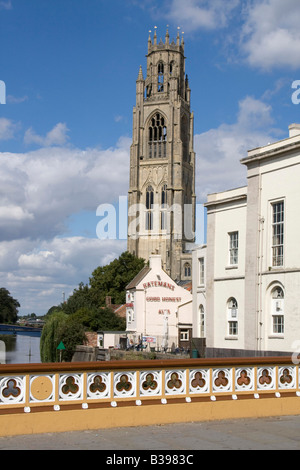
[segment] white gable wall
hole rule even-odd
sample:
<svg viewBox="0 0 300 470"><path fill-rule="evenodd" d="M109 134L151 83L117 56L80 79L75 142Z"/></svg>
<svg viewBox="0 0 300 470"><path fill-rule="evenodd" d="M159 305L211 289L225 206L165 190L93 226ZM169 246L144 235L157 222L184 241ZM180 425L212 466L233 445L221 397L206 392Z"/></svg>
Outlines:
<svg viewBox="0 0 300 470"><path fill-rule="evenodd" d="M133 321L129 321L127 311L127 331L131 331L137 343L139 337L148 336L156 338L155 348L161 348L167 332L168 348L178 347L178 334L179 336L178 323L192 326L192 294L188 291L175 283L161 268L161 257L153 254L150 258L150 266L151 270L134 288L127 292L127 299L131 298L133 306L126 310L133 310Z"/></svg>

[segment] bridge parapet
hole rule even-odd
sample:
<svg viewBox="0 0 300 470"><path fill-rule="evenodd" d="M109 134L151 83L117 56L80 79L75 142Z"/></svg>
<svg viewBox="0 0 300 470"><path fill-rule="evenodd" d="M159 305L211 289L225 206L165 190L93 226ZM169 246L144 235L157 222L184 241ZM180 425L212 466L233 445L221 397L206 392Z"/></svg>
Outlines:
<svg viewBox="0 0 300 470"><path fill-rule="evenodd" d="M300 407L300 381L299 366L292 363L291 357L215 359L199 359L156 361L120 361L104 362L19 365L0 365L0 423L6 423L6 427L0 426L0 435L10 435L64 430L93 429L108 427L152 424L226 418L268 416L284 414L298 414Z"/></svg>

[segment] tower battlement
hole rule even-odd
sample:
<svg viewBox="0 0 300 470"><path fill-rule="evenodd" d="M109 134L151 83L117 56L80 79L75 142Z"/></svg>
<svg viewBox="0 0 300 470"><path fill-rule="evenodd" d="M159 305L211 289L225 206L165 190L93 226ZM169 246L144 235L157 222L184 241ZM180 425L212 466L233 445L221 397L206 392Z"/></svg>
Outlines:
<svg viewBox="0 0 300 470"><path fill-rule="evenodd" d="M148 48L148 54L152 54L151 53L156 51L160 51L163 49L167 49L179 52L183 54L184 54L184 34L183 31L180 39L180 35L179 30L177 34L176 41L174 38L170 43L170 38L168 28L165 37L165 41L164 43L161 37L158 43L157 30L155 26L155 30L153 39L152 41L151 35L152 31L149 31Z"/></svg>

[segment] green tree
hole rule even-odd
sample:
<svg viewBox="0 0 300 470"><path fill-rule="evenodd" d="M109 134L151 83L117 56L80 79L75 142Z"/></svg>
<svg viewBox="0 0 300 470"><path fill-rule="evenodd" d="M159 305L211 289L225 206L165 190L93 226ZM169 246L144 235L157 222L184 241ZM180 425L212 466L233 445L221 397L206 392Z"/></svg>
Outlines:
<svg viewBox="0 0 300 470"><path fill-rule="evenodd" d="M57 362L57 348L60 342L59 339L59 328L62 323L66 321L67 316L62 312L55 312L47 319L42 331L40 342L40 354L42 362Z"/></svg>
<svg viewBox="0 0 300 470"><path fill-rule="evenodd" d="M138 274L145 264L144 260L136 257L128 252L124 252L120 257L109 264L105 266L97 268L92 274L90 281L90 286L80 283L78 287L68 299L67 301L58 307L54 306L49 310L46 316L46 323L43 329L41 339L41 358L42 362L56 362L59 356L57 352L57 347L62 340L67 350L63 353L63 360L70 360L72 353L77 345L84 344L85 338L85 331L110 330L125 330L126 324L124 319L115 314L113 310L106 307L106 297L110 296L113 304L124 304L126 296L125 289L129 282Z"/></svg>
<svg viewBox="0 0 300 470"><path fill-rule="evenodd" d="M4 288L0 288L0 323L6 323L13 324L17 322L18 309L20 306L19 302L11 296L8 290Z"/></svg>
<svg viewBox="0 0 300 470"><path fill-rule="evenodd" d="M122 318L115 314L114 311L109 308L104 307L99 309L94 309L82 308L78 310L78 311L71 315L72 320L77 323L82 325L85 329L90 331L109 330L117 330L121 331L125 330L126 326L126 321Z"/></svg>
<svg viewBox="0 0 300 470"><path fill-rule="evenodd" d="M105 305L106 296L110 296L113 304L125 304L126 294L125 290L130 281L136 276L145 265L145 260L137 257L128 252L124 252L118 259L116 259L106 266L96 268L92 274L90 281L90 296L94 304L101 306Z"/></svg>
<svg viewBox="0 0 300 470"><path fill-rule="evenodd" d="M120 317L111 310L112 309L107 308L103 308L100 312L100 320L101 320L98 326L97 330L110 331L124 331L126 328L126 321L125 319Z"/></svg>
<svg viewBox="0 0 300 470"><path fill-rule="evenodd" d="M66 349L62 353L62 360L67 362L71 361L77 345L82 345L86 343L86 337L84 328L82 324L77 322L73 320L72 316L68 316L67 320L61 324L59 331L59 338L63 343Z"/></svg>
<svg viewBox="0 0 300 470"><path fill-rule="evenodd" d="M81 281L77 289L74 289L73 293L68 299L65 303L61 304L61 310L70 315L75 313L78 309L84 308L93 310L93 308L97 306L93 301L90 293L90 289L88 285L84 285Z"/></svg>
<svg viewBox="0 0 300 470"><path fill-rule="evenodd" d="M55 305L51 307L48 311L45 316L49 316L55 312L55 311L59 311L62 309L58 306Z"/></svg>
<svg viewBox="0 0 300 470"><path fill-rule="evenodd" d="M46 321L46 323L43 328L40 343L40 350L41 360L43 363L48 362L57 362L59 359L59 353L56 349L62 340L66 349L63 353L62 358L65 361L70 361L77 345L85 344L84 343L86 339L84 329L82 324L74 322L70 316L60 311L52 314Z"/></svg>

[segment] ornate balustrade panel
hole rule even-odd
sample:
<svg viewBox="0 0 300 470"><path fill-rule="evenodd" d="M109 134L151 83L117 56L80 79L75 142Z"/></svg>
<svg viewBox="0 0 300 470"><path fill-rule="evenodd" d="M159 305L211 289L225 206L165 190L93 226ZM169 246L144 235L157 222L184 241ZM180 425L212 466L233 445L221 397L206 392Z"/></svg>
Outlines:
<svg viewBox="0 0 300 470"><path fill-rule="evenodd" d="M126 406L132 406L155 402L166 404L179 399L188 402L199 399L220 400L226 396L236 400L242 395L257 398L265 394L279 397L288 392L300 397L300 381L299 366L292 363L291 358L267 358L261 359L203 360L148 361L80 363L60 364L0 366L0 411L15 408L19 413L22 408L28 413L36 407L57 410L67 405L77 406L85 409L92 405L117 407L121 402L128 402Z"/></svg>

